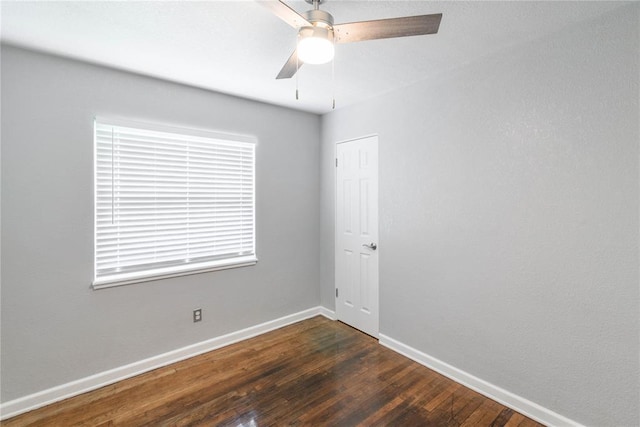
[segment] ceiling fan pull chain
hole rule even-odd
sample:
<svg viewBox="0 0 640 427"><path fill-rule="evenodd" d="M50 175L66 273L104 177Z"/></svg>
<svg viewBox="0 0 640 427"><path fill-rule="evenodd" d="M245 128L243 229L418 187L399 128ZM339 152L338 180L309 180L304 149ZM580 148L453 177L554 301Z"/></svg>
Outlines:
<svg viewBox="0 0 640 427"><path fill-rule="evenodd" d="M300 99L299 98L298 85L299 65L299 58L297 52L297 51L295 52L296 58L296 100Z"/></svg>
<svg viewBox="0 0 640 427"><path fill-rule="evenodd" d="M334 59L332 61L332 96L333 100L332 101L332 109L335 109L335 56Z"/></svg>

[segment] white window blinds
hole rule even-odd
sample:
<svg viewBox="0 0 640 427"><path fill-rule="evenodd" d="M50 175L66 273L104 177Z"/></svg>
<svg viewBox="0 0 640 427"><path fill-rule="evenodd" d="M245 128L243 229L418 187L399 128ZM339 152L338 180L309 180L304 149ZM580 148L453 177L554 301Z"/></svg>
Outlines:
<svg viewBox="0 0 640 427"><path fill-rule="evenodd" d="M148 125L132 124L120 121L96 119L95 128L95 269L94 288L110 286L216 269L255 264L255 140L251 138Z"/></svg>

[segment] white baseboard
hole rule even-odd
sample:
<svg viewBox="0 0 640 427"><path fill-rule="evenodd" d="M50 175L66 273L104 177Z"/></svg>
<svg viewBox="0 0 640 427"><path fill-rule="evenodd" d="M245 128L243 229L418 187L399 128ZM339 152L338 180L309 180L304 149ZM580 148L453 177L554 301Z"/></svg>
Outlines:
<svg viewBox="0 0 640 427"><path fill-rule="evenodd" d="M379 334L379 340L380 344L417 362L455 381L534 420L549 426L557 426L584 427L576 422L539 405L470 374L383 334Z"/></svg>
<svg viewBox="0 0 640 427"><path fill-rule="evenodd" d="M235 343L318 315L322 315L330 319L335 320L335 313L323 307L318 306L296 313L191 345L136 362L96 374L0 404L0 419L6 419L47 405L58 401L84 393L179 361Z"/></svg>
<svg viewBox="0 0 640 427"><path fill-rule="evenodd" d="M319 315L320 314L327 318L331 320L337 320L336 316L335 311L330 310L324 307L321 306L319 307L320 311Z"/></svg>
<svg viewBox="0 0 640 427"><path fill-rule="evenodd" d="M332 320L336 319L335 312L324 307L318 306L299 312L175 350L74 381L0 404L0 419L6 419L110 384L210 351L319 315ZM380 333L379 342L383 345L490 398L535 420L550 426L561 426L582 427L580 424L550 410L463 371Z"/></svg>

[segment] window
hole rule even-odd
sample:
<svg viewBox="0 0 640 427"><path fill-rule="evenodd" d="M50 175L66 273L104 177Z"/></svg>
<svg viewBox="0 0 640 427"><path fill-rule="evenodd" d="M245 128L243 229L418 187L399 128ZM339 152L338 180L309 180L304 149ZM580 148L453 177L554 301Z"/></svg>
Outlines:
<svg viewBox="0 0 640 427"><path fill-rule="evenodd" d="M95 267L94 288L107 287L173 276L255 264L255 138L247 137L102 119L95 120Z"/></svg>

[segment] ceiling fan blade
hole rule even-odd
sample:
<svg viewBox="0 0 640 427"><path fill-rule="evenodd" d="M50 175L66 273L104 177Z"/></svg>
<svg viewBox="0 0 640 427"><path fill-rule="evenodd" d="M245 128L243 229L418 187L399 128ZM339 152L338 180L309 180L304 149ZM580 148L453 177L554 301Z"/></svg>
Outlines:
<svg viewBox="0 0 640 427"><path fill-rule="evenodd" d="M294 51L286 62L277 76L276 79L281 79L290 78L294 76L299 68L303 65L303 62L297 58L297 50Z"/></svg>
<svg viewBox="0 0 640 427"><path fill-rule="evenodd" d="M277 16L285 22L295 28L299 28L303 26L311 26L312 24L294 10L287 5L281 1L277 0L255 0L260 4L273 12Z"/></svg>
<svg viewBox="0 0 640 427"><path fill-rule="evenodd" d="M346 43L369 40L410 36L432 34L434 34L438 32L442 14L434 14L395 18L339 24L333 26L335 37L337 43Z"/></svg>

